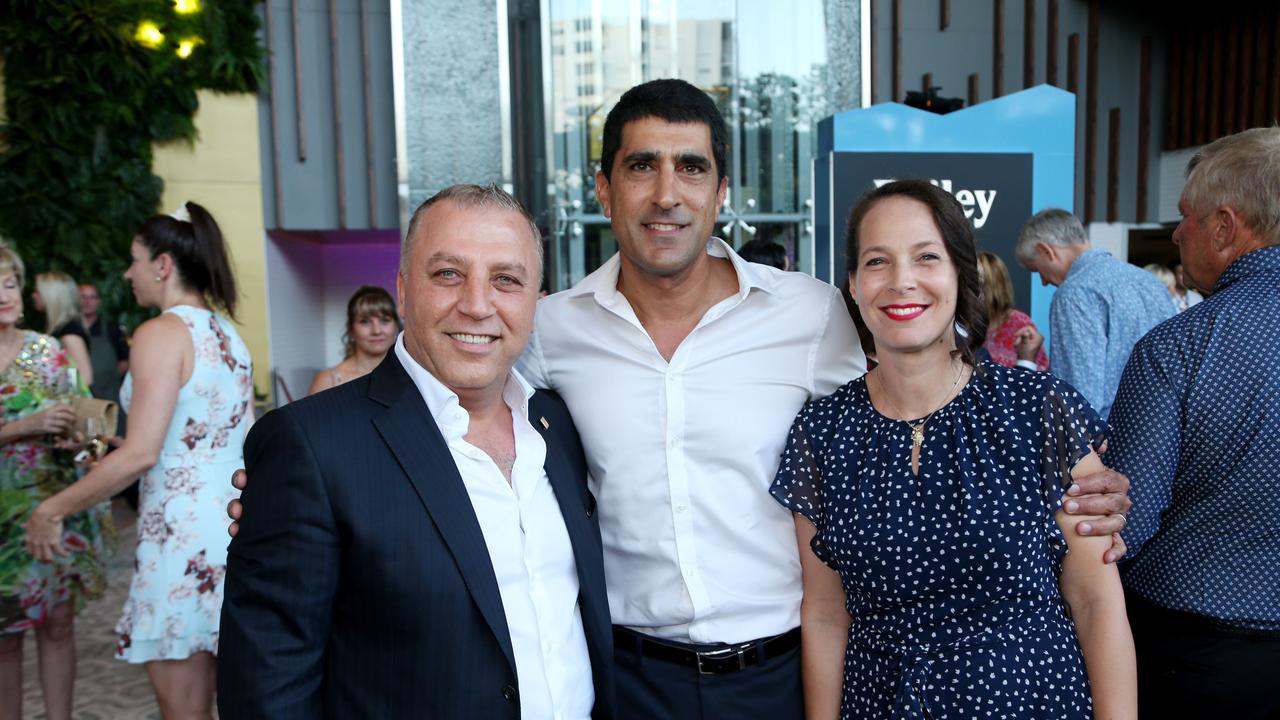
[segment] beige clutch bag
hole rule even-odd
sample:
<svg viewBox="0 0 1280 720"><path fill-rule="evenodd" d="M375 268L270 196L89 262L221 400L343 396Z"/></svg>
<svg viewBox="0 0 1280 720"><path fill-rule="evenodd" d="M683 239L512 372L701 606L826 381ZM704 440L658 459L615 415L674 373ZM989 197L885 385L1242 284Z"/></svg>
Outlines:
<svg viewBox="0 0 1280 720"><path fill-rule="evenodd" d="M72 432L79 432L87 438L92 438L98 436L112 437L116 435L118 416L118 408L116 403L101 399L77 397L72 404L77 416L77 420Z"/></svg>

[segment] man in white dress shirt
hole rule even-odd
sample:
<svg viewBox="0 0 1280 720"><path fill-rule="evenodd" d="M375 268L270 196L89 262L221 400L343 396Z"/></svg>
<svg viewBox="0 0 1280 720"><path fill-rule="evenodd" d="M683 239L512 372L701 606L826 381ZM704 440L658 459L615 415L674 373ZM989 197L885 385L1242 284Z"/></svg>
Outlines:
<svg viewBox="0 0 1280 720"><path fill-rule="evenodd" d="M826 395L866 371L856 332L838 289L809 277L745 262L712 232L727 188L725 122L708 95L681 80L655 80L627 91L606 119L601 168L595 189L618 242L619 253L573 288L539 301L533 338L518 366L533 386L556 390L566 402L580 432L598 505L615 648L619 716L641 718L801 718L803 713L798 626L802 584L793 517L768 494L791 421L806 401ZM1123 506L1112 504L1079 503L1100 515ZM1119 530L1120 521L1096 523L1096 534Z"/></svg>

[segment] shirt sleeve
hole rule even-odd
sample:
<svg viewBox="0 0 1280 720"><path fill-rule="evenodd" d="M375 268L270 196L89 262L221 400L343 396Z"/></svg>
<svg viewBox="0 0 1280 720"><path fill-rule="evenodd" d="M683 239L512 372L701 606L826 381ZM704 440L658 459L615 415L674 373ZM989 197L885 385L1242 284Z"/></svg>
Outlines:
<svg viewBox="0 0 1280 720"><path fill-rule="evenodd" d="M1176 388L1182 386L1169 373L1177 371L1161 364L1149 343L1140 341L1135 347L1124 369L1110 419L1112 430L1108 450L1104 458L1105 463L1131 480L1130 495L1133 505L1121 534L1128 548L1128 557L1135 555L1160 527L1161 516L1169 508L1181 450L1181 400Z"/></svg>
<svg viewBox="0 0 1280 720"><path fill-rule="evenodd" d="M1111 399L1106 397L1105 360L1107 338L1104 325L1108 314L1104 303L1090 293L1078 290L1060 291L1054 297L1051 309L1051 339L1053 346L1050 358L1050 369L1053 375L1069 384L1100 412L1109 407Z"/></svg>
<svg viewBox="0 0 1280 720"><path fill-rule="evenodd" d="M859 340L856 328L838 289L832 287L825 314L825 320L816 338L812 354L812 367L811 398L815 399L827 396L843 385L866 373L866 359Z"/></svg>
<svg viewBox="0 0 1280 720"><path fill-rule="evenodd" d="M810 434L809 409L807 404L792 424L777 473L770 489L772 496L782 505L794 513L800 514L813 523L817 530L811 543L815 555L825 563L832 565L832 559L821 539L826 521L822 492L821 458Z"/></svg>
<svg viewBox="0 0 1280 720"><path fill-rule="evenodd" d="M1063 494L1072 482L1072 469L1093 450L1101 445L1106 436L1106 425L1080 393L1066 383L1049 378L1042 405L1043 421L1045 432L1041 457L1042 477L1041 492L1046 510L1043 520L1051 551L1056 561L1060 562L1067 552L1066 541L1055 519L1055 513L1061 505Z"/></svg>
<svg viewBox="0 0 1280 720"><path fill-rule="evenodd" d="M549 374L546 369L545 359L542 350L538 332L535 329L531 335L525 350L516 363L516 369L529 384L538 389L555 389L550 381Z"/></svg>

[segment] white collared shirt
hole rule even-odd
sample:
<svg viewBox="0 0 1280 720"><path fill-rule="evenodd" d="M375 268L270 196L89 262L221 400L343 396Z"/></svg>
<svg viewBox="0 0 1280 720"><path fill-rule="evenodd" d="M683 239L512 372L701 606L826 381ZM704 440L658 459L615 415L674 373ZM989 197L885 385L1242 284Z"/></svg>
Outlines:
<svg viewBox="0 0 1280 720"><path fill-rule="evenodd" d="M600 516L612 622L647 634L690 642L739 642L783 633L799 625L801 574L792 515L768 494L789 429L805 401L825 395L865 372L865 358L838 289L799 273L787 273L741 260L722 240L711 238L707 253L731 260L737 275L739 292L710 308L667 363L616 286L621 260L616 256L573 288L539 301L534 336L518 367L535 386L555 389L567 403L584 444Z"/></svg>
<svg viewBox="0 0 1280 720"><path fill-rule="evenodd" d="M522 719L589 719L595 701L591 665L578 603L579 582L572 545L558 503L543 466L547 450L544 438L529 424L528 401L534 390L515 370L509 374L502 395L511 412L517 454L509 483L488 454L466 441L470 415L459 405L458 396L423 368L406 352L402 332L395 345L396 355L418 389L444 437L474 508L495 573L516 663Z"/></svg>

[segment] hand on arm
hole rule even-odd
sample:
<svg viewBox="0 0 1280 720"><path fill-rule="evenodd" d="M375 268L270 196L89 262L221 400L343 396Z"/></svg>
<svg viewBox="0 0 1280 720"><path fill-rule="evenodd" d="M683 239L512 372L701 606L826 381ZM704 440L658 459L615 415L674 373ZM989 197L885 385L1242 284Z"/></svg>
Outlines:
<svg viewBox="0 0 1280 720"><path fill-rule="evenodd" d="M1133 505L1128 496L1129 481L1126 476L1103 466L1100 460L1095 463L1081 463L1073 473L1073 484L1068 488L1062 509L1071 517L1067 519L1075 531L1063 530L1069 535L1096 537L1110 537L1111 543L1104 556L1105 563L1113 563L1124 557L1126 546L1119 533L1127 521L1125 515Z"/></svg>
<svg viewBox="0 0 1280 720"><path fill-rule="evenodd" d="M1084 659L1093 697L1095 718L1137 718L1137 683L1134 647L1125 609L1123 592L1117 568L1103 561L1102 555L1109 543L1107 536L1083 536L1071 531L1072 520L1059 510L1056 519L1067 541L1068 552L1063 564L1060 586L1064 598L1069 605ZM1105 470L1096 454L1090 453L1073 468L1073 477L1096 475Z"/></svg>
<svg viewBox="0 0 1280 720"><path fill-rule="evenodd" d="M239 522L243 515L243 501L239 498L234 498L229 503L227 509L227 515L232 521L228 528L228 534L233 538L237 535L239 528ZM246 470L242 468L235 471L231 479L231 484L236 488L243 491L247 488L248 482L248 476Z"/></svg>
<svg viewBox="0 0 1280 720"><path fill-rule="evenodd" d="M55 405L35 414L3 424L0 428L0 445L43 435L62 435L74 425L77 413L68 405Z"/></svg>
<svg viewBox="0 0 1280 720"><path fill-rule="evenodd" d="M846 599L839 575L814 554L811 543L817 529L807 518L797 513L794 518L803 574L803 597L801 607L802 667L806 713L808 720L833 720L840 717L845 654L851 618L846 607Z"/></svg>
<svg viewBox="0 0 1280 720"><path fill-rule="evenodd" d="M182 383L183 354L172 349L184 340L190 348L190 336L180 319L163 315L142 325L136 333L132 356L134 391L127 438L118 450L107 455L84 477L37 506L27 524L27 544L32 556L45 561L61 551L62 520L107 499L131 483L155 464L169 427Z"/></svg>

